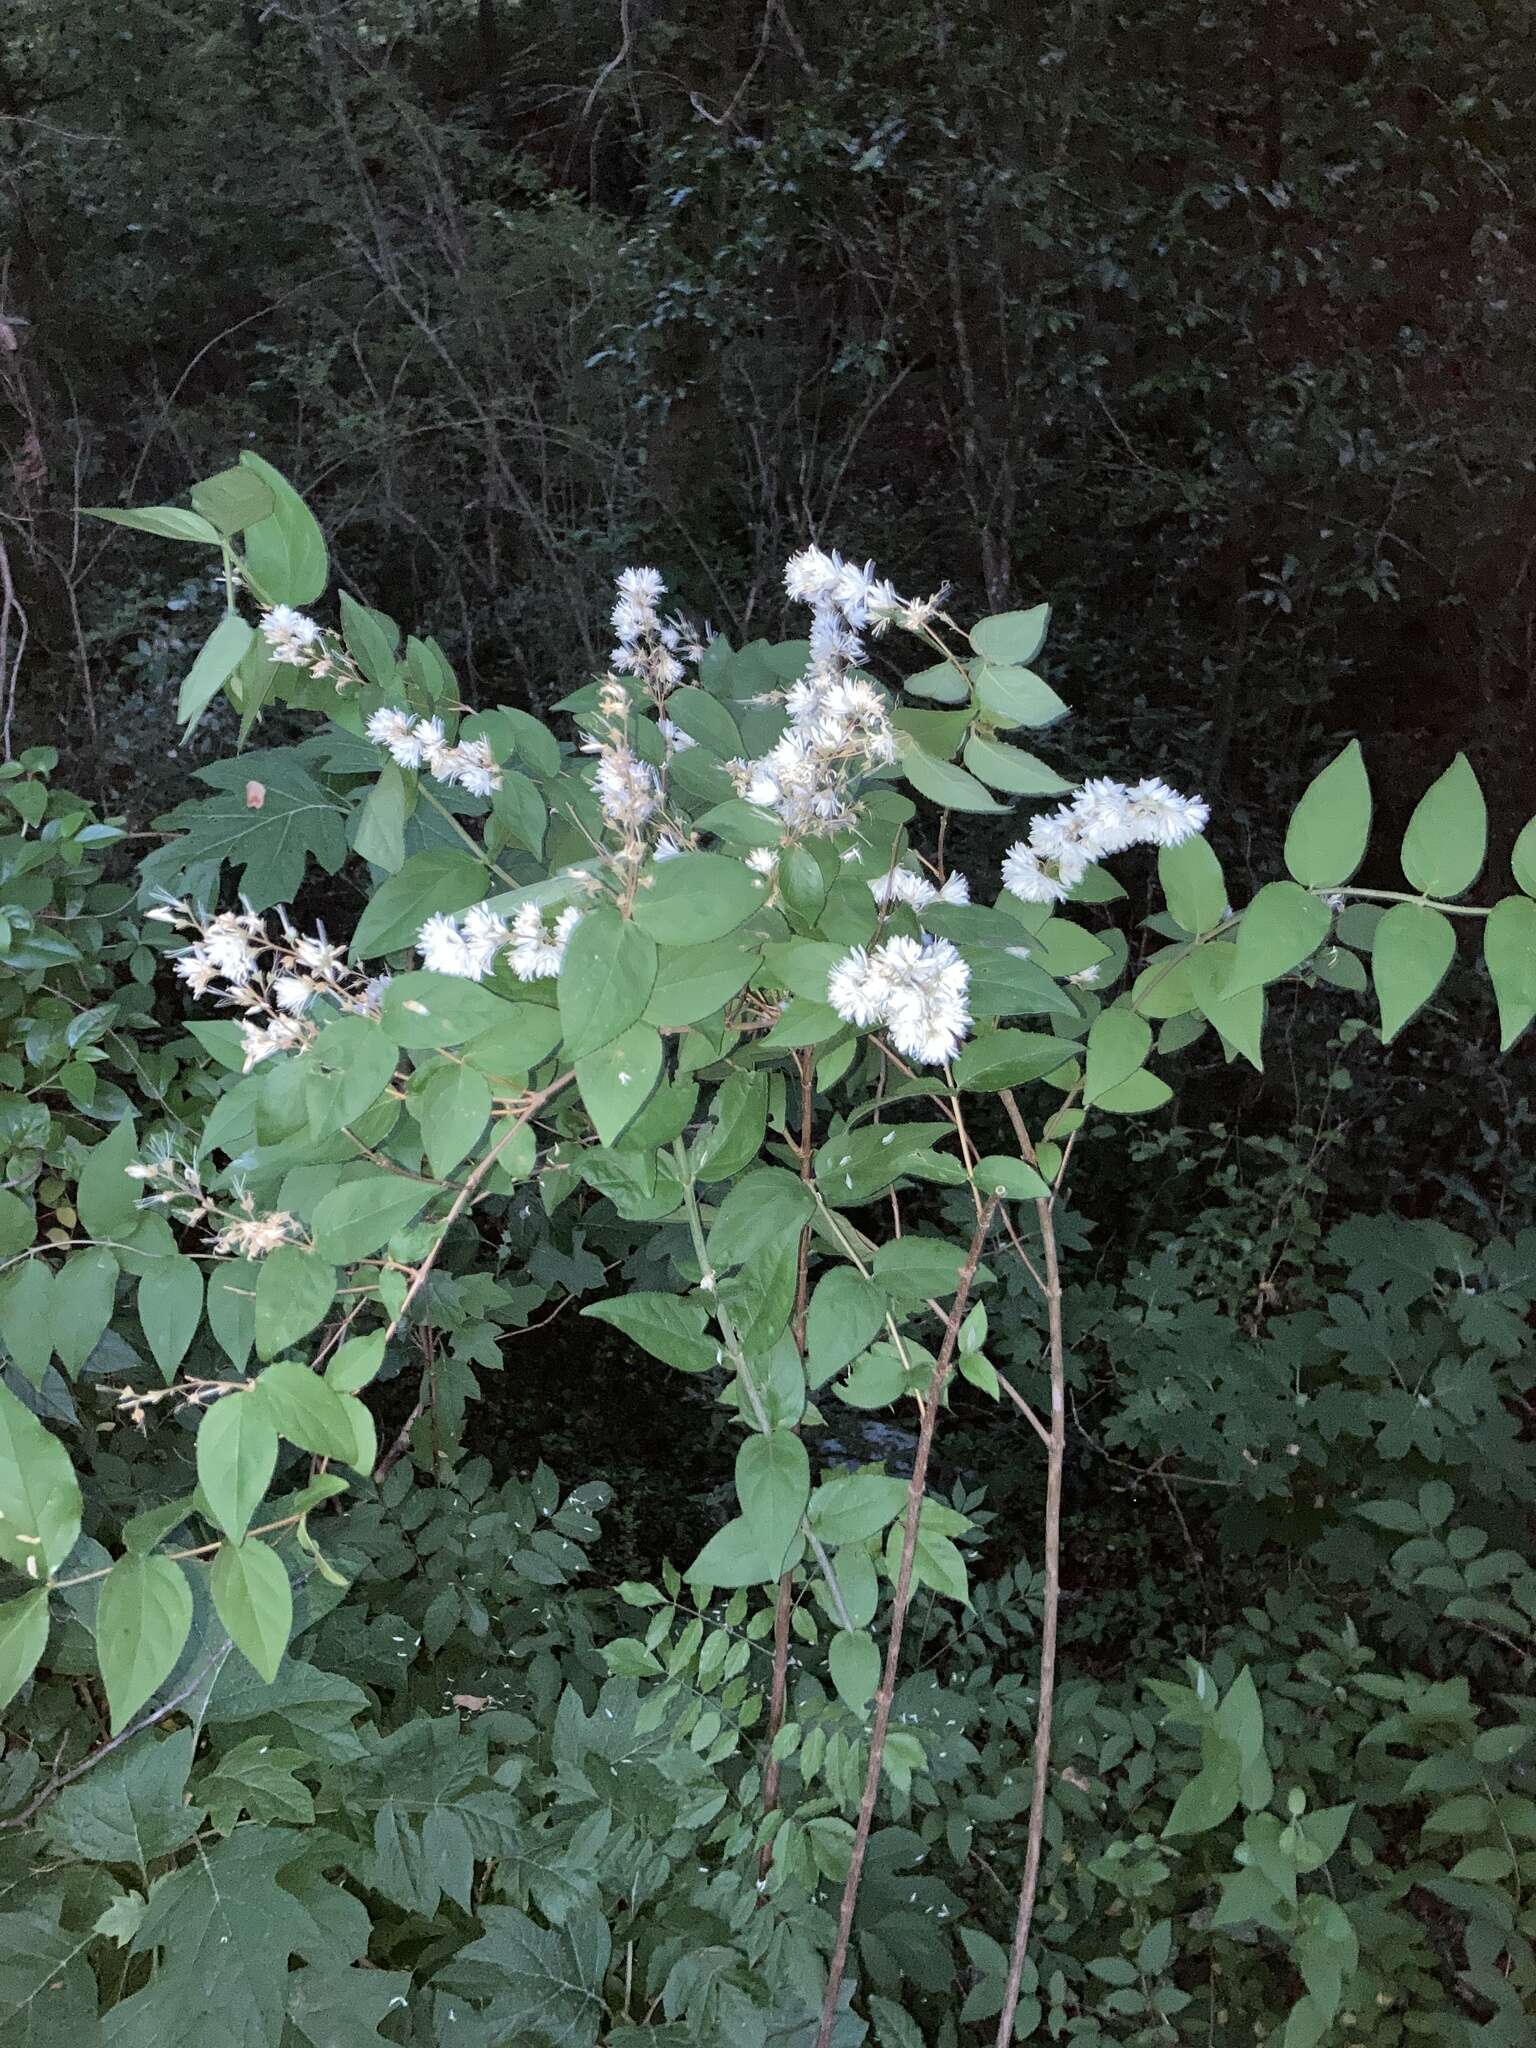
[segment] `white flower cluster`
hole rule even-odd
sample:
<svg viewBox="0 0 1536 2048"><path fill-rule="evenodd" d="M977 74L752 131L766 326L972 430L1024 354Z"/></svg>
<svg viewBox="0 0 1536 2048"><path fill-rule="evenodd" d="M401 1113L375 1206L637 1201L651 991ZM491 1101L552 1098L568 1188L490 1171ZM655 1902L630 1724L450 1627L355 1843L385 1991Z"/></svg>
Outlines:
<svg viewBox="0 0 1536 2048"><path fill-rule="evenodd" d="M444 913L433 914L419 930L416 948L425 970L479 982L490 974L503 951L516 978L525 982L557 975L572 931L581 918L575 907L563 911L549 928L537 904L524 904L509 923L484 905L475 906L459 917Z"/></svg>
<svg viewBox="0 0 1536 2048"><path fill-rule="evenodd" d="M1053 903L1065 900L1095 862L1139 844L1173 847L1202 831L1209 818L1209 806L1199 797L1184 796L1155 776L1128 786L1110 778L1092 778L1080 788L1070 802L1034 820L1027 840L1010 846L1001 866L1004 887L1024 902Z"/></svg>
<svg viewBox="0 0 1536 2048"><path fill-rule="evenodd" d="M920 911L935 902L952 905L967 905L971 901L969 881L965 874L955 870L938 886L914 870L899 866L892 869L886 876L870 880L868 887L882 909L888 909L897 904L903 904Z"/></svg>
<svg viewBox="0 0 1536 2048"><path fill-rule="evenodd" d="M144 1159L124 1167L126 1177L156 1189L142 1198L140 1207L171 1207L185 1226L208 1220L213 1224L207 1238L215 1255L256 1260L264 1257L283 1244L307 1241L303 1227L289 1211L259 1212L250 1193L236 1185L232 1208L204 1188L198 1163L180 1158L169 1141L161 1139L150 1142Z"/></svg>
<svg viewBox="0 0 1536 2048"><path fill-rule="evenodd" d="M206 917L184 901L157 906L146 914L149 919L195 935L193 943L175 956L174 971L196 998L210 996L245 1013L241 1023L245 1071L275 1053L298 1049L316 1034L305 1013L322 997L349 1013L376 1016L388 977L370 978L347 966L342 949L329 943L322 925L311 935L297 932L283 911L278 911L279 935L272 936L263 917L249 909Z"/></svg>
<svg viewBox="0 0 1536 2048"><path fill-rule="evenodd" d="M856 946L829 972L827 1000L842 1018L861 1027L883 1026L900 1055L924 1065L946 1065L962 1046L971 1021L968 1003L970 968L951 942L924 934L920 938L892 937L870 951Z"/></svg>
<svg viewBox="0 0 1536 2048"><path fill-rule="evenodd" d="M889 583L876 577L873 562L860 567L814 547L798 552L786 567L785 586L790 596L811 604L810 656L806 671L783 696L790 724L771 751L760 759L727 763L739 793L752 805L776 812L790 836L836 833L856 820L855 785L861 774L896 760L896 743L884 697L869 681L848 671L866 655L861 629L872 624L877 632L908 609Z"/></svg>
<svg viewBox="0 0 1536 2048"><path fill-rule="evenodd" d="M617 642L610 656L610 668L618 674L633 674L651 685L659 696L683 681L686 673L684 661L698 663L712 636L709 626L697 629L679 613L663 621L657 606L667 590L659 571L646 566L623 569L616 580L618 595L610 616Z"/></svg>
<svg viewBox="0 0 1536 2048"><path fill-rule="evenodd" d="M265 611L260 622L260 630L273 660L280 664L309 667L316 658L316 651L322 647L323 629L313 618L289 606L279 604Z"/></svg>
<svg viewBox="0 0 1536 2048"><path fill-rule="evenodd" d="M424 766L434 779L445 784L462 786L469 794L487 798L503 785L502 771L487 740L480 738L449 746L441 721L435 718L417 719L401 708L381 707L369 717L365 729L368 739L385 748L395 762L403 768L418 770Z"/></svg>

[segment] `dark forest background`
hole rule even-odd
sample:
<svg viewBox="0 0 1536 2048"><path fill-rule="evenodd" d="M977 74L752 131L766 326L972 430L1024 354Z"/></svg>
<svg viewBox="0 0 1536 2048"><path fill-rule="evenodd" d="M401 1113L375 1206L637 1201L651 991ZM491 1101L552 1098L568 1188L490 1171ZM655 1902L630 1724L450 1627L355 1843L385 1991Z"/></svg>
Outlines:
<svg viewBox="0 0 1536 2048"><path fill-rule="evenodd" d="M809 538L875 558L903 589L954 581L959 616L1051 599L1050 676L1078 713L1054 740L1070 771L1108 760L1163 768L1211 797L1228 872L1272 867L1276 823L1343 734L1365 740L1388 847L1429 775L1463 747L1489 791L1497 865L1536 792L1533 133L1536 54L1525 5L1151 1L950 6L935 0L116 0L11 0L0 35L0 184L8 217L0 289L5 727L11 744L58 743L65 774L144 830L235 731L215 717L177 754L174 688L222 601L175 548L80 520L81 504L169 501L252 445L287 471L319 511L352 592L445 641L472 695L547 705L603 661L610 576L625 560L657 561L684 603L736 638L796 631L778 580L785 554ZM1460 1204L1503 1226L1529 1114L1517 1073L1445 1019L1350 1071L1348 1001L1286 1075L1237 1080L1217 1062L1183 1089L1184 1126L1286 1136L1290 1195L1327 1134L1337 1203ZM960 856L995 864L996 832L970 825ZM1407 1088L1416 1108L1407 1142L1380 1137Z"/></svg>

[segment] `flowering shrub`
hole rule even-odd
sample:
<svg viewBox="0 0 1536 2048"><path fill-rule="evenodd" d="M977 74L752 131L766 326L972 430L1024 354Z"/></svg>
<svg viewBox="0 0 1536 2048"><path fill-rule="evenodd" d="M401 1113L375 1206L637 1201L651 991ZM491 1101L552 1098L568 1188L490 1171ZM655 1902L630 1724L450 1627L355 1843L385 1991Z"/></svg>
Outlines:
<svg viewBox="0 0 1536 2048"><path fill-rule="evenodd" d="M1148 775L1070 785L1008 735L1048 729L1067 709L1037 672L1047 608L956 624L941 595L905 600L873 572L811 547L788 563L786 591L811 607L806 641L737 648L673 615L653 569L620 576L610 671L564 700L561 733L514 707L469 708L436 646L343 596L337 633L310 616L327 579L319 530L277 471L249 458L175 508L116 516L221 552L229 606L181 693L189 722L223 690L249 726L273 700L325 713L318 736L212 769L140 870L145 929L193 1003L194 1083L147 1097L88 1152L72 1139L83 1239L17 1237L0 1330L28 1389L0 1394L0 1556L28 1582L0 1614L0 1694L48 1693L49 1665L101 1680L108 1725L84 1772L177 1713L279 1728L278 1748L226 1753L197 1795L219 1842L103 1902L93 1929L136 1961L111 2040L194 2039L341 2041L368 1930L326 1916L317 1874L328 1858L362 1891L407 1903L367 2025L409 2007L412 2040L840 2042L911 2043L893 1875L916 1859L898 1823L980 1755L902 1656L917 1591L965 1618L979 1521L929 1492L932 1454L957 1374L1041 1445L1048 1475L1027 1762L991 1790L985 1819L1017 1828L1011 1924L910 1966L972 1983L936 2038L1012 2037L1063 2005L1037 1957L1043 1861L1081 1818L1054 1731L1067 1369L1059 1214L1084 1121L1155 1112L1171 1095L1157 1068L1202 1035L1259 1066L1269 988L1373 982L1387 1039L1436 993L1455 953L1453 918L1480 923L1508 1044L1536 1015L1536 825L1514 849L1515 889L1488 911L1460 902L1485 862L1481 796L1460 760L1424 796L1401 847L1407 891L1358 886L1371 798L1357 747L1323 770L1292 818L1283 877L1234 910L1201 800ZM413 1471L473 1503L462 1450L475 1374L543 1300L527 1231L564 1213L616 1232L631 1285L583 1310L670 1369L709 1380L738 1430L734 1515L665 1583L621 1589L646 1630L594 1645L569 1608L524 1673L493 1557L522 1588L564 1586L604 1504L538 1477L439 1540L457 1558L415 1628L384 1607ZM1247 1817L1224 1920L1270 1931L1301 1975L1282 2009L1288 2044L1322 2039L1361 1966L1357 1926L1316 1878L1351 1825L1292 1785L1280 1821L1261 1701L1248 1669L1197 1670L1161 1700L1200 1748L1154 1824L1176 1839ZM132 1459L82 1537L84 1468L49 1426L52 1358L78 1375L109 1327L120 1279L135 1278L138 1345L96 1361L144 1444L170 1438L174 1480L133 1503ZM1184 2038L1170 1919L1143 1910L1170 1868L1142 1833L1105 1847L1094 1871L1136 1909L1137 1941L1097 1973L1146 2031L1083 2038ZM432 1701L487 1720L463 1751L458 1720L398 1718L324 1685L325 1648L391 1698L420 1643L447 1651ZM827 1469L812 1452L833 1406L914 1418L910 1473ZM1017 797L1046 800L986 883L945 862L948 812L1003 813ZM312 864L333 873L349 852L371 875L365 909L345 946L288 908ZM234 1822L314 1816L292 1781L318 1753L344 1763L333 1842L294 1851ZM1002 1269L1031 1292L1045 1361L1016 1380L988 1352ZM1135 937L1095 912L1125 895L1105 862L1153 846L1165 905ZM252 1887L266 1960L177 1945ZM142 1743L167 1785L156 1853L176 1859L192 1741ZM444 1898L481 1931L422 1941ZM308 1664L287 1646L329 1614ZM960 1914L942 1886L921 1911ZM238 867L240 908L216 908Z"/></svg>

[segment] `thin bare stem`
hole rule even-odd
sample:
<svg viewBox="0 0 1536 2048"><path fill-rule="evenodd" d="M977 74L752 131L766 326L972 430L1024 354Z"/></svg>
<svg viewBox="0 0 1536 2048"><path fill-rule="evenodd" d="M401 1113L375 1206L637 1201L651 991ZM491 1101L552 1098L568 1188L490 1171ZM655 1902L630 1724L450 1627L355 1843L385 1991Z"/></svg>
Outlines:
<svg viewBox="0 0 1536 2048"><path fill-rule="evenodd" d="M881 1681L875 1697L868 1766L840 1908L838 1926L815 2048L830 2048L851 1942L852 1926L878 1794L899 1669L903 1635L910 1602L918 1528L937 1422L969 1296L996 1207L996 1198L987 1202L973 1234L929 1388L922 1405L922 1417L907 1500L902 1548Z"/></svg>
<svg viewBox="0 0 1536 2048"><path fill-rule="evenodd" d="M1047 1493L1044 1518L1044 1592L1038 1700L1034 1741L1033 1775L1024 1871L995 2048L1009 2048L1037 1896L1049 1778L1060 1604L1060 1526L1066 1440L1065 1372L1062 1297L1053 1197L1035 1203L1042 1238L1049 1333L1050 1427L1047 1442Z"/></svg>

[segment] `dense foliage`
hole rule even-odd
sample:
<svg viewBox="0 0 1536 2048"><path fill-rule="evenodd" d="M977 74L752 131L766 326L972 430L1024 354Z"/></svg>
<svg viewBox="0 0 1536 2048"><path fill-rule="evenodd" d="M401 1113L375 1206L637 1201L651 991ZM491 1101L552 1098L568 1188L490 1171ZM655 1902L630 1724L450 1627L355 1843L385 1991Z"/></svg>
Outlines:
<svg viewBox="0 0 1536 2048"><path fill-rule="evenodd" d="M0 1691L6 1695L0 1989L8 2040L332 2048L332 2043L951 2047L994 2040L1520 2043L1535 1985L1531 1508L1535 1235L1362 1215L1318 1232L1305 1165L1280 1155L1281 1204L1257 1174L1106 1263L1067 1193L1075 1152L1170 1158L1154 1118L1188 1054L1255 1066L1292 1003L1333 1010L1336 1038L1392 1040L1425 1016L1457 951L1484 964L1508 1049L1536 1017L1536 821L1490 857L1479 781L1458 757L1414 807L1390 889L1358 882L1373 824L1362 750L1340 752L1291 813L1275 874L1234 909L1219 855L1230 824L1155 778L1074 785L1023 746L1067 708L1040 674L1044 606L956 625L949 610L809 548L789 565L810 641L733 643L663 618L654 571L623 575L608 669L541 720L513 704L471 710L442 647L342 593L330 624L325 540L282 475L249 453L177 505L106 516L219 562L225 606L179 688L180 718L293 719L305 736L208 765L137 865L38 749L0 771L17 828L0 843L7 1186L1 1204ZM552 1470L522 1419L518 1377L567 1302L680 1431L707 1405L714 1470L675 1478L719 1505L699 1543L618 1584L602 1564L608 1475ZM1093 1460L1183 1500L1182 1598L1158 1605L1140 1517L1061 1489ZM1021 835L994 876L946 860L951 822L1013 808ZM286 907L345 870L365 902L348 941ZM1135 848L1158 842L1153 902Z"/></svg>

